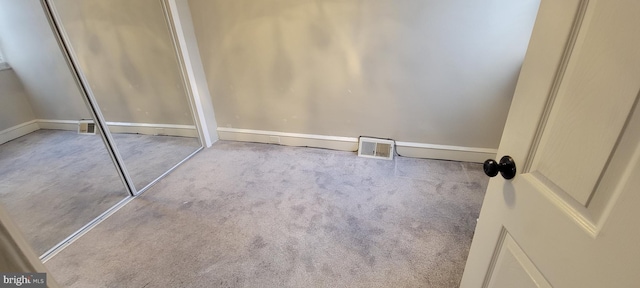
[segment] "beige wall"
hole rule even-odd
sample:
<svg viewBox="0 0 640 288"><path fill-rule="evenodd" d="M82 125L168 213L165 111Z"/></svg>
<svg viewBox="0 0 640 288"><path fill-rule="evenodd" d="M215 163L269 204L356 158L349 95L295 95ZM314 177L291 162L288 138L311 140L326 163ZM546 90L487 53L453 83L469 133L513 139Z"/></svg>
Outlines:
<svg viewBox="0 0 640 288"><path fill-rule="evenodd" d="M8 69L4 70L0 70L0 131L36 119L23 86L12 69Z"/></svg>
<svg viewBox="0 0 640 288"><path fill-rule="evenodd" d="M473 147L494 148L498 146L519 71L526 49L540 0L495 0L491 1L443 0L318 1L302 0L190 0L191 11L218 124L223 127L354 137L363 135L390 138L401 141Z"/></svg>
<svg viewBox="0 0 640 288"><path fill-rule="evenodd" d="M89 118L89 114L51 30L48 22L38 0L0 0L0 48L24 86L36 118L43 119L68 120L76 120L84 118Z"/></svg>
<svg viewBox="0 0 640 288"><path fill-rule="evenodd" d="M193 119L181 76L174 48L160 0L54 0L55 5L85 74L88 79L95 96L107 121L145 123L180 124L193 125Z"/></svg>
<svg viewBox="0 0 640 288"><path fill-rule="evenodd" d="M107 121L139 123L179 124L194 125L168 30L160 2L155 0L133 1L60 0L54 1L63 19L85 72ZM0 48L24 85L36 119L75 120L91 118L50 28L39 0L0 0Z"/></svg>

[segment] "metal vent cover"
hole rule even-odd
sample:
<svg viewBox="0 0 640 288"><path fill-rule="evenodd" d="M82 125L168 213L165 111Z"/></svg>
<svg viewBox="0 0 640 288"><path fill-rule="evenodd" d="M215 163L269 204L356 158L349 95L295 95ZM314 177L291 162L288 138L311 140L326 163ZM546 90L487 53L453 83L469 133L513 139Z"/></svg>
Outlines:
<svg viewBox="0 0 640 288"><path fill-rule="evenodd" d="M362 157L379 159L392 160L393 158L394 145L394 141L390 140L373 138L365 137L360 137L359 142L358 156Z"/></svg>
<svg viewBox="0 0 640 288"><path fill-rule="evenodd" d="M94 135L96 134L96 130L95 123L91 120L80 120L78 123L78 134L90 135Z"/></svg>

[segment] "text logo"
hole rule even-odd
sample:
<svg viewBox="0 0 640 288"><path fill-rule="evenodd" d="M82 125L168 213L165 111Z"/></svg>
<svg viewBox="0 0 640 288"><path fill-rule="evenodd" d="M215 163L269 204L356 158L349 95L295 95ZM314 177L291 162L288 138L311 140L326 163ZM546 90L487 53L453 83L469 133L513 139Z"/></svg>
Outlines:
<svg viewBox="0 0 640 288"><path fill-rule="evenodd" d="M27 288L46 288L46 273L0 273L0 288L14 287Z"/></svg>

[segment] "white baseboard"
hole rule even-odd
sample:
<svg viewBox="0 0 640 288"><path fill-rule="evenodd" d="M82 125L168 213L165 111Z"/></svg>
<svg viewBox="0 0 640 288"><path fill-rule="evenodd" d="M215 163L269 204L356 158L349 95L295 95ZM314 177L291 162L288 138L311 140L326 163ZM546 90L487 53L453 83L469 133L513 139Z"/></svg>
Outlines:
<svg viewBox="0 0 640 288"><path fill-rule="evenodd" d="M278 144L290 146L304 146L339 150L346 151L357 151L358 147L358 138L331 136L279 132L258 130L242 129L218 127L217 129L220 140L226 140L263 143Z"/></svg>
<svg viewBox="0 0 640 288"><path fill-rule="evenodd" d="M198 133L196 127L192 125L159 124L139 123L107 122L108 127L112 133L129 133L149 135L161 135L198 138ZM0 132L0 144L2 144L40 129L45 129L78 131L78 120L61 120L38 119L20 124L1 131Z"/></svg>
<svg viewBox="0 0 640 288"><path fill-rule="evenodd" d="M358 138L281 132L271 131L229 128L219 127L217 131L221 140L227 140L276 144L292 146L303 146L323 148L345 151L358 151ZM399 155L407 157L439 159L482 163L485 159L495 158L498 149L466 147L417 143L396 141L396 149ZM113 133L135 133L149 135L163 135L187 137L199 137L195 126L185 125L111 122L106 122ZM53 129L77 131L78 121L74 120L57 120L37 119L14 126L0 132L0 144L4 143L40 129Z"/></svg>
<svg viewBox="0 0 640 288"><path fill-rule="evenodd" d="M106 122L107 125L112 133L129 133L149 135L157 135L176 136L198 138L198 133L196 127L192 125L159 124L141 123L111 122ZM36 121L41 129L51 129L77 131L78 127L78 121L74 120L59 120L37 119Z"/></svg>
<svg viewBox="0 0 640 288"><path fill-rule="evenodd" d="M74 120L56 120L40 119L36 119L36 123L37 123L40 129L44 129L63 130L77 131L78 129L78 122L80 121Z"/></svg>
<svg viewBox="0 0 640 288"><path fill-rule="evenodd" d="M483 148L467 147L444 145L427 144L410 142L404 142L396 141L396 149L398 154L407 157L438 159L471 162L482 163L487 159L494 159L497 153L497 149Z"/></svg>
<svg viewBox="0 0 640 288"><path fill-rule="evenodd" d="M198 132L195 125L160 124L140 123L112 122L106 122L107 125L112 133L134 133L148 135L158 135L175 136L197 138L198 136Z"/></svg>
<svg viewBox="0 0 640 288"><path fill-rule="evenodd" d="M358 138L294 133L290 133L259 130L228 128L220 127L217 129L220 140L226 140L278 144L292 146L303 146L332 149L346 151L357 151L358 147ZM439 159L481 163L487 159L496 157L497 149L466 147L443 145L438 145L396 141L396 149L399 155L407 157Z"/></svg>
<svg viewBox="0 0 640 288"><path fill-rule="evenodd" d="M0 144L2 144L30 133L39 129L39 127L35 119L30 121L8 128L4 130L0 131Z"/></svg>

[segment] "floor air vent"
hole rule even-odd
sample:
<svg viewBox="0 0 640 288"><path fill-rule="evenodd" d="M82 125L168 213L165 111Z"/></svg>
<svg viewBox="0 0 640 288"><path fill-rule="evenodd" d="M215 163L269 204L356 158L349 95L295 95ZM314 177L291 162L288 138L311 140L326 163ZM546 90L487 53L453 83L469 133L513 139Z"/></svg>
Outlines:
<svg viewBox="0 0 640 288"><path fill-rule="evenodd" d="M96 134L96 130L95 123L91 120L80 120L78 123L78 134L90 135L94 135Z"/></svg>
<svg viewBox="0 0 640 288"><path fill-rule="evenodd" d="M394 141L390 140L371 138L364 137L360 137L359 143L358 156L363 157L380 159L391 160L393 159Z"/></svg>

